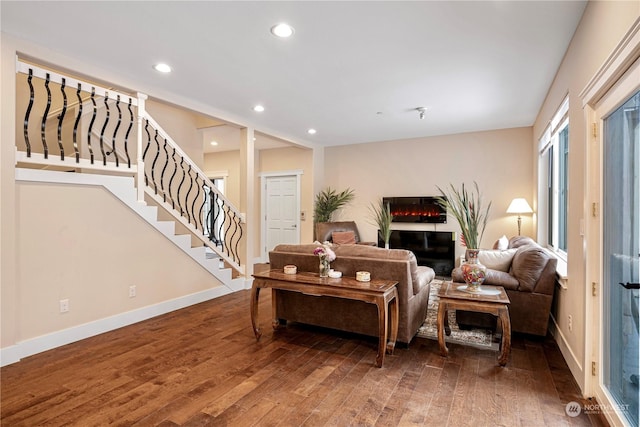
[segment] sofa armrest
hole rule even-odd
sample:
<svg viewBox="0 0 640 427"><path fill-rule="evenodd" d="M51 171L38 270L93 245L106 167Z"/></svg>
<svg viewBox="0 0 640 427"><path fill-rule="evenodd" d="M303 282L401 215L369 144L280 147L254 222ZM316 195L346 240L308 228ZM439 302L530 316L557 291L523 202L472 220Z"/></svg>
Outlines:
<svg viewBox="0 0 640 427"><path fill-rule="evenodd" d="M429 285L435 277L435 273L433 269L429 267L425 266L418 266L416 270L416 280L413 281L413 294L416 295L420 293L422 289Z"/></svg>
<svg viewBox="0 0 640 427"><path fill-rule="evenodd" d="M549 294L553 294L553 283L549 284L549 280L555 280L555 267L557 260L541 247L538 245L527 245L519 248L514 256L511 267L510 272L518 281L520 285L518 290L528 292L533 292ZM552 267L553 271L550 279L550 270Z"/></svg>

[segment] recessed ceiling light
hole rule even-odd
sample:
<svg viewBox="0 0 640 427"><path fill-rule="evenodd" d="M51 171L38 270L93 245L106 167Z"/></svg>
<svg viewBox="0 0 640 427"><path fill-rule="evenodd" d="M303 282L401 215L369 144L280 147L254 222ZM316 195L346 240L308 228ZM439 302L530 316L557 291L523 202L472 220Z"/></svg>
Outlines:
<svg viewBox="0 0 640 427"><path fill-rule="evenodd" d="M211 141L210 144L212 146L217 146L218 144L218 142L216 141Z"/></svg>
<svg viewBox="0 0 640 427"><path fill-rule="evenodd" d="M167 64L163 63L159 63L153 66L153 68L157 71L163 73L169 73L172 71L171 67Z"/></svg>
<svg viewBox="0 0 640 427"><path fill-rule="evenodd" d="M256 112L263 112L265 110L263 106L261 105L258 105L254 106L253 110Z"/></svg>
<svg viewBox="0 0 640 427"><path fill-rule="evenodd" d="M317 131L315 131L317 130L312 128L307 130L308 134L312 134L310 135L316 134Z"/></svg>
<svg viewBox="0 0 640 427"><path fill-rule="evenodd" d="M285 23L281 23L276 25L271 28L271 33L276 36L281 38L285 38L290 37L294 32L294 28L289 25Z"/></svg>

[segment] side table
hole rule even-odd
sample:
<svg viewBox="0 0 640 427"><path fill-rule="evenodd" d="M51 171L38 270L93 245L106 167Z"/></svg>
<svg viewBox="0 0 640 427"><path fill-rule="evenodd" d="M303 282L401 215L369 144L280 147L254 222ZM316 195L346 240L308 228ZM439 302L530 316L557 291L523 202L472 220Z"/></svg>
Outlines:
<svg viewBox="0 0 640 427"><path fill-rule="evenodd" d="M350 277L335 278L320 278L317 273L301 272L294 274L286 274L281 270L271 270L254 274L251 297L251 320L256 340L259 340L262 334L258 324L258 304L260 289L267 288L298 292L308 295L317 296L324 296L356 300L376 305L378 313L379 344L376 359L376 367L382 367L384 361L385 353L393 354L398 332L398 322L399 314L398 303L397 282L388 280L372 280L368 282L359 282ZM276 301L272 300L272 306L273 318L272 325L275 330L279 327L280 323L275 314Z"/></svg>
<svg viewBox="0 0 640 427"><path fill-rule="evenodd" d="M448 353L445 340L445 332L450 335L447 312L454 309L486 313L497 316L502 328L501 350L498 359L499 365L505 366L509 358L511 343L511 327L508 307L510 301L503 287L497 286L481 286L485 293L468 292L459 288L465 288L465 283L443 282L438 294L439 300L437 319L438 342L441 354L446 357Z"/></svg>

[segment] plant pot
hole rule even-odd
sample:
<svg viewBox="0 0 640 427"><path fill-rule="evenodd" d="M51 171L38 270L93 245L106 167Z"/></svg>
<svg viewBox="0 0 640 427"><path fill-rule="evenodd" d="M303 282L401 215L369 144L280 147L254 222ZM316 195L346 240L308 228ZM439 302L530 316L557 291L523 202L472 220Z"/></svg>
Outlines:
<svg viewBox="0 0 640 427"><path fill-rule="evenodd" d="M479 249L466 249L465 262L461 266L461 272L467 286L466 290L469 292L474 292L478 293L481 292L481 286L485 279L486 275L486 266L480 263L478 259Z"/></svg>

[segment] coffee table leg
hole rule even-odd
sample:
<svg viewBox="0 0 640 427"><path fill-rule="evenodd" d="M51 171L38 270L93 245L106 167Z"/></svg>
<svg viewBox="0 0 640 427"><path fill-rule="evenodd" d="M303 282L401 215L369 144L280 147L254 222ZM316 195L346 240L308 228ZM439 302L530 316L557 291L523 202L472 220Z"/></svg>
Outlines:
<svg viewBox="0 0 640 427"><path fill-rule="evenodd" d="M255 280L252 287L251 296L251 319L253 330L257 340L259 340L262 334L260 331L257 321L258 317L258 304L260 289L256 284Z"/></svg>
<svg viewBox="0 0 640 427"><path fill-rule="evenodd" d="M448 356L448 351L445 340L444 335L445 323L445 319L447 315L447 303L440 299L437 316L437 324L438 340L440 351L442 356Z"/></svg>
<svg viewBox="0 0 640 427"><path fill-rule="evenodd" d="M499 317L502 327L502 335L501 352L499 356L499 366L505 366L508 360L510 354L511 340L511 330L510 319L507 306L505 306L499 310Z"/></svg>
<svg viewBox="0 0 640 427"><path fill-rule="evenodd" d="M389 302L389 307L391 319L391 326L390 334L389 338L387 342L386 349L387 353L392 354L395 348L397 337L398 329L399 313L397 292L396 290L391 298L392 298Z"/></svg>
<svg viewBox="0 0 640 427"><path fill-rule="evenodd" d="M388 333L388 313L384 297L380 297L376 299L376 303L378 311L379 329L379 337L378 352L376 358L376 367L382 367L386 350L386 346Z"/></svg>

